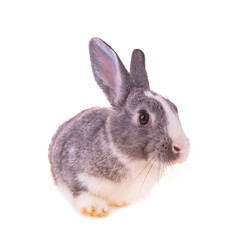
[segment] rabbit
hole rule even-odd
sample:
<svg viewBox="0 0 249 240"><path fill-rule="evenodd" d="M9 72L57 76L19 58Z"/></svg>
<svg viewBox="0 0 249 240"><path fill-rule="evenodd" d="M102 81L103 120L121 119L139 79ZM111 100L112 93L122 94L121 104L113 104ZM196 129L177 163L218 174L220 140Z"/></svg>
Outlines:
<svg viewBox="0 0 249 240"><path fill-rule="evenodd" d="M92 38L89 43L89 50L92 69L95 80L110 102L111 108L100 108L96 107L83 111L60 126L56 133L53 137L49 149L49 157L52 174L56 184L65 186L70 193L79 211L88 216L100 217L108 215L111 206L124 206L132 203L148 195L153 187L162 177L166 166L181 162L187 158L190 144L180 122L176 105L169 100L154 92L150 88L146 70L144 53L140 49L135 49L132 54L129 74L116 52L106 43L98 38Z"/></svg>

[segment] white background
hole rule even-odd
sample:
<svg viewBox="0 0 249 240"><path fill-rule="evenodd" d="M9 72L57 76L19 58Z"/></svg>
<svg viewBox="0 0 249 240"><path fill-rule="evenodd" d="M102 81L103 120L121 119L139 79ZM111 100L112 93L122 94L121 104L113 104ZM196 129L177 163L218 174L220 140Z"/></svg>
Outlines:
<svg viewBox="0 0 249 240"><path fill-rule="evenodd" d="M219 0L199 1L145 1L126 0L122 1L8 1L2 0L0 4L0 138L0 184L1 194L0 201L0 239L228 239L249 239L249 128L248 97L249 65L249 10L247 1L223 1ZM140 48L145 52L148 73L152 89L173 101L178 106L182 124L191 142L191 151L187 162L169 170L166 175L148 199L134 205L113 211L106 219L91 219L78 214L54 185L50 173L50 168L47 157L47 151L50 139L59 125L82 110L94 106L107 106L108 102L95 82L91 72L88 50L89 39L94 36L100 37L112 46L118 53L125 65L129 68L130 56L133 48Z"/></svg>

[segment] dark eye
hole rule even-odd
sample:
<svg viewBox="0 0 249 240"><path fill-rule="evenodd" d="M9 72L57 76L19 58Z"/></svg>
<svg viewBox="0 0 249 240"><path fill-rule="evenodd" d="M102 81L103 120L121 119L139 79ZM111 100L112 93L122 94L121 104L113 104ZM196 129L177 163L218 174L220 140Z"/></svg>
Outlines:
<svg viewBox="0 0 249 240"><path fill-rule="evenodd" d="M147 125L148 123L149 125L150 119L150 115L145 111L141 111L139 115L139 119L137 120L139 120L139 124L143 126Z"/></svg>

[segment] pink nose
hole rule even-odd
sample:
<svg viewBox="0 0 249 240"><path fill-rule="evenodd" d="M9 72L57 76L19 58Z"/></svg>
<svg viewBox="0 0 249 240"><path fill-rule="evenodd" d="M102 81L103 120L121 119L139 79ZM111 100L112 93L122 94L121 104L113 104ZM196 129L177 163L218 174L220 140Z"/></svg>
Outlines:
<svg viewBox="0 0 249 240"><path fill-rule="evenodd" d="M182 149L179 147L175 145L173 145L173 151L176 153L180 153Z"/></svg>

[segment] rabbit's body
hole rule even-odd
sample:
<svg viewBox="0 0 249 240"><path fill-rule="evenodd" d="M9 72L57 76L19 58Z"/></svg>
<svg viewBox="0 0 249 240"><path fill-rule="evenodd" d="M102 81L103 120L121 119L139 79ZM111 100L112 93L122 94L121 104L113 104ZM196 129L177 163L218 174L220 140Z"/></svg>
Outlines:
<svg viewBox="0 0 249 240"><path fill-rule="evenodd" d="M108 201L109 204L116 205L128 204L136 200L142 196L148 194L154 183L160 179L163 172L163 165L160 170L155 162L153 166L148 165L148 161L142 159L139 161L135 161L124 155L116 150L106 127L109 123L112 113L112 109L102 108L92 108L82 112L63 124L58 130L54 137L50 147L50 156L53 175L57 184L65 184L76 198L83 192L90 192L96 196L100 196ZM96 121L89 121L89 119L95 119Z"/></svg>
<svg viewBox="0 0 249 240"><path fill-rule="evenodd" d="M104 108L97 109L93 108L82 112L61 126L55 136L50 148L52 171L56 182L62 182L67 184L75 197L83 190L87 190L87 186L82 186L82 183L78 183L78 173L85 172L90 175L107 178L116 182L120 181L124 174L123 172L124 166L118 163L117 159L113 156L107 163L103 163L102 159L106 156L112 156L110 150L108 147L109 141L106 134L106 130L105 126L108 116L111 110Z"/></svg>
<svg viewBox="0 0 249 240"><path fill-rule="evenodd" d="M109 46L99 39L94 38L90 43L90 53L93 71L96 80L110 101L112 108L94 108L83 111L62 125L54 136L50 147L49 156L53 175L56 183L65 185L76 199L78 207L86 214L104 216L108 209L108 205L121 205L128 204L147 194L153 186L162 176L165 164L186 159L189 144L178 118L177 109L173 103L150 90L144 63L144 56L140 50L135 50L133 54L130 74L126 70L116 54Z"/></svg>

